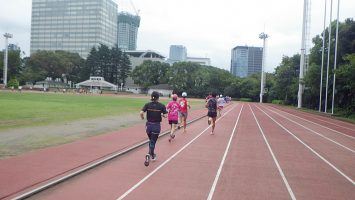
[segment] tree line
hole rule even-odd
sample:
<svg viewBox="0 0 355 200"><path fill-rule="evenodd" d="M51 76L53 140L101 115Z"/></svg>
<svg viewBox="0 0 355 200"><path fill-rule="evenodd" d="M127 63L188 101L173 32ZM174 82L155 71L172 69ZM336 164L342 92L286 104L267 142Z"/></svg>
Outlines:
<svg viewBox="0 0 355 200"><path fill-rule="evenodd" d="M125 82L131 71L131 64L128 55L120 50L119 48L114 47L110 48L105 45L100 45L100 46L92 48L86 60L79 56L79 54L60 50L52 51L40 50L34 53L29 57L21 58L20 51L8 51L8 71L9 85L15 81L22 85L26 84L28 82L34 83L37 81L42 81L49 77L53 79L59 78L63 80L69 80L76 83L86 80L91 76L99 76L104 77L104 79L114 84L118 85ZM3 59L1 59L0 64L1 67L0 72L3 73ZM3 57L3 52L0 52L0 57Z"/></svg>
<svg viewBox="0 0 355 200"><path fill-rule="evenodd" d="M20 80L21 84L43 80L47 77L60 78L64 76L75 83L86 80L91 76L102 76L108 81L115 84L125 83L127 77L131 76L135 83L146 89L150 86L161 84L168 84L177 92L187 91L189 96L204 97L210 92L226 95L236 98L248 98L254 101L259 101L260 85L260 74L255 74L245 78L235 77L227 71L213 66L204 66L190 62L182 62L174 63L171 67L169 64L155 61L146 61L141 65L132 70L128 55L117 48L110 48L104 45L92 49L86 60L82 58L77 54L61 51L39 51L21 60L19 51L9 51L9 59L8 78ZM337 58L337 69L333 71L335 40L331 39L330 52L330 66L329 83L326 87L326 58L324 62L323 69L322 108L324 108L324 94L328 86L328 101L332 97L333 72L336 74L335 102L336 112L349 116L355 114L355 22L351 19L347 19L339 24L339 36ZM284 56L279 64L272 73L266 73L266 87L267 91L264 96L264 102L276 101L289 105L297 105L297 97L299 77L300 55ZM309 65L304 78L305 88L303 97L304 107L318 109L319 101L322 48L322 34L328 42L328 28L312 39L313 44L309 56ZM332 34L336 28L336 21L331 24ZM328 49L325 47L324 54L328 55ZM331 108L331 100L326 103ZM3 66L3 59L0 59L0 65ZM2 51L0 57L4 57ZM2 67L0 72L2 75Z"/></svg>

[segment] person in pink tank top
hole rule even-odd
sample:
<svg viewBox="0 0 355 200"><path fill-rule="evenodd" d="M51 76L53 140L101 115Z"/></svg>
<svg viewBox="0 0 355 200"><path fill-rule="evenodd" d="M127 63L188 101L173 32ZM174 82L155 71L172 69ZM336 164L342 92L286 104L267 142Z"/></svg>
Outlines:
<svg viewBox="0 0 355 200"><path fill-rule="evenodd" d="M180 114L180 123L183 123L184 131L182 132L186 133L186 126L187 122L188 110L189 109L191 108L186 98L188 93L184 92L182 94L182 99L180 99L179 103L181 107L179 114ZM180 127L181 126L177 127L180 128Z"/></svg>
<svg viewBox="0 0 355 200"><path fill-rule="evenodd" d="M168 111L168 120L171 127L169 142L171 142L175 137L174 130L175 132L176 124L178 124L179 110L180 112L181 107L179 103L177 101L178 96L175 94L173 94L172 97L172 101L167 104L166 108Z"/></svg>

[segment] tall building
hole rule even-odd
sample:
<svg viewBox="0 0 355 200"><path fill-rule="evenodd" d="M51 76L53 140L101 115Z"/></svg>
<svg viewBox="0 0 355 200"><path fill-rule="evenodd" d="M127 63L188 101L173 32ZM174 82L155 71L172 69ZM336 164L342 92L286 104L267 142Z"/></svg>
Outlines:
<svg viewBox="0 0 355 200"><path fill-rule="evenodd" d="M169 63L179 62L184 61L186 61L187 57L187 51L185 46L181 45L172 45L170 46L169 59Z"/></svg>
<svg viewBox="0 0 355 200"><path fill-rule="evenodd" d="M263 49L264 48L260 47L237 46L236 47L232 49L231 58L231 64L230 73L231 73L236 76L242 77L246 77L256 73L260 73L262 68L262 61Z"/></svg>
<svg viewBox="0 0 355 200"><path fill-rule="evenodd" d="M31 54L38 50L63 50L75 53L79 53L83 58L87 57L92 47L102 44L112 47L117 45L117 4L110 0L32 0L32 12L31 35L31 39L30 52Z"/></svg>
<svg viewBox="0 0 355 200"><path fill-rule="evenodd" d="M138 30L140 23L140 16L136 15L134 15L124 12L120 12L117 19L118 25L117 24L118 30L117 38L118 42L118 48L120 48L123 50L136 50L137 46L137 36Z"/></svg>

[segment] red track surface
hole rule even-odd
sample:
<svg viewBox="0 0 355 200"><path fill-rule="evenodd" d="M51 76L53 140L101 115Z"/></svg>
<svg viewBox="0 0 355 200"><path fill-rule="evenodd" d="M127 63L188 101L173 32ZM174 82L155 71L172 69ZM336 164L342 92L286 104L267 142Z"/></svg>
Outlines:
<svg viewBox="0 0 355 200"><path fill-rule="evenodd" d="M147 146L140 148L121 157L54 187L32 198L35 199L117 199L121 198L128 199L316 199L355 199L355 125L290 109L270 106L262 104L235 104L224 109L224 114L217 123L214 135L210 135L206 120L200 120L188 126L188 132L184 134L179 130L173 143L169 143L167 137L159 138L156 151L159 159L146 168L143 164ZM124 148L146 138L142 124L119 132L91 138L83 141L35 152L15 158L0 161L0 197L10 194L28 186L42 181L81 165L115 150ZM202 115L205 111L197 111L189 117Z"/></svg>

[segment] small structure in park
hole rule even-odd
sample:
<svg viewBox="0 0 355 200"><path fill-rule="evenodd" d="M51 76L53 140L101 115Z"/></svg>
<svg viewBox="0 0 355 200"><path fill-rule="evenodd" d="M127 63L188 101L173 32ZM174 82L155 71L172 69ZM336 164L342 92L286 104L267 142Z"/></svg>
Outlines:
<svg viewBox="0 0 355 200"><path fill-rule="evenodd" d="M118 87L115 85L106 81L105 81L103 77L91 76L89 79L89 80L84 81L77 84L76 83L76 88L81 88L90 90L90 92L97 93L103 91L101 90L106 90L117 91Z"/></svg>
<svg viewBox="0 0 355 200"><path fill-rule="evenodd" d="M51 88L60 89L65 89L70 87L71 86L67 83L61 82L63 81L59 78L58 78L54 80L53 81L51 77L47 77L44 81L40 81L36 82L34 86L33 87L34 89L45 90L43 91L50 90Z"/></svg>
<svg viewBox="0 0 355 200"><path fill-rule="evenodd" d="M173 91L169 85L167 84L160 84L158 85L150 86L148 89L148 94L150 95L153 91L157 91L161 96L167 96L171 95Z"/></svg>

